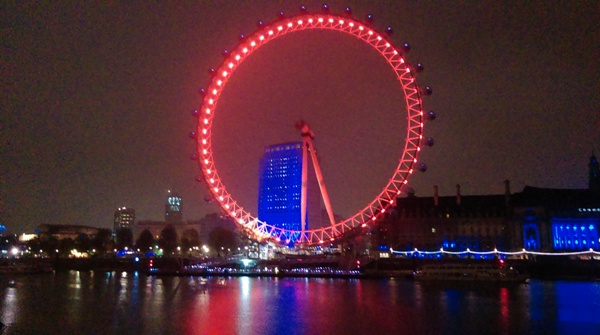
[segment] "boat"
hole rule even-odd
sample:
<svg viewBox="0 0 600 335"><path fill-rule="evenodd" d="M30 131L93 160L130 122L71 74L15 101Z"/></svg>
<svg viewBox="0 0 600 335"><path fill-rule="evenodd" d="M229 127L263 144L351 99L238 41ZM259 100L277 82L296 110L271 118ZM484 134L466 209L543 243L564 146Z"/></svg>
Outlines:
<svg viewBox="0 0 600 335"><path fill-rule="evenodd" d="M417 281L445 281L474 282L478 281L485 282L502 282L525 283L529 281L529 276L521 273L512 267L489 263L442 263L438 264L429 264L425 265L420 269L414 272L413 278Z"/></svg>

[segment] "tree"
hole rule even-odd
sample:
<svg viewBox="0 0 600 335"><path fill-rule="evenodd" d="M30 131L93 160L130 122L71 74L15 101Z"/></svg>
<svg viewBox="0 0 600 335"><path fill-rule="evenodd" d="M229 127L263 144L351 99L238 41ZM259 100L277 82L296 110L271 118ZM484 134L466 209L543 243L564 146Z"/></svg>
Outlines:
<svg viewBox="0 0 600 335"><path fill-rule="evenodd" d="M75 243L73 239L69 238L64 238L59 240L58 247L59 252L60 256L65 257L66 257L70 254L71 250L75 248Z"/></svg>
<svg viewBox="0 0 600 335"><path fill-rule="evenodd" d="M169 224L161 231L158 243L161 248L162 248L164 252L163 254L171 254L177 247L178 238L177 233L174 227L170 224Z"/></svg>
<svg viewBox="0 0 600 335"><path fill-rule="evenodd" d="M131 229L129 228L119 228L116 232L116 236L115 236L117 247L120 250L124 249L125 247L129 247L133 246L133 233Z"/></svg>
<svg viewBox="0 0 600 335"><path fill-rule="evenodd" d="M44 236L39 236L34 239L30 241L29 245L35 252L42 251L48 255L53 255L58 248L59 242L57 238L53 236L48 236L42 235Z"/></svg>
<svg viewBox="0 0 600 335"><path fill-rule="evenodd" d="M80 235L76 237L74 241L75 247L79 252L88 252L92 247L92 241L87 234L80 234Z"/></svg>
<svg viewBox="0 0 600 335"><path fill-rule="evenodd" d="M150 229L146 229L141 232L141 233L136 242L136 247L141 250L141 251L146 252L153 246L155 242L153 234L148 230Z"/></svg>
<svg viewBox="0 0 600 335"><path fill-rule="evenodd" d="M197 246L200 244L200 238L198 233L195 229L191 228L184 231L182 236L181 239L181 246L183 250L187 250L192 247Z"/></svg>
<svg viewBox="0 0 600 335"><path fill-rule="evenodd" d="M209 245L217 251L218 258L221 256L221 250L226 252L230 249L237 247L238 241L237 235L231 230L221 227L216 227L210 232L208 237L209 241Z"/></svg>
<svg viewBox="0 0 600 335"><path fill-rule="evenodd" d="M110 248L111 247L111 243L112 235L111 230L107 229L99 229L99 230L95 237L93 238L92 243L93 248L100 254L106 253Z"/></svg>

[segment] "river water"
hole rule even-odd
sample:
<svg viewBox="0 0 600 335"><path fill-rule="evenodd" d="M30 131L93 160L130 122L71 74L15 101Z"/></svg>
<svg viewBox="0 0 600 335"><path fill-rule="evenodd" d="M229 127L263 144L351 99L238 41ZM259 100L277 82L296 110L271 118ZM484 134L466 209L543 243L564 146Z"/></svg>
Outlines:
<svg viewBox="0 0 600 335"><path fill-rule="evenodd" d="M71 271L37 275L0 276L0 321L4 324L0 334L325 334L600 334L600 282L556 281L533 281L528 284L501 285L434 285L402 280L291 278L248 278L155 277L137 273Z"/></svg>

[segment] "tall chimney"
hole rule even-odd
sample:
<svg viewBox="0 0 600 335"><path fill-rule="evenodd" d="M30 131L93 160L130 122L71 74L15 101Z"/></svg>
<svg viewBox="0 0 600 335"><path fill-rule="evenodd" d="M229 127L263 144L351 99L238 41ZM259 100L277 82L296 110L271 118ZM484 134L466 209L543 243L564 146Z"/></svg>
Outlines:
<svg viewBox="0 0 600 335"><path fill-rule="evenodd" d="M510 182L509 180L505 180L504 182L505 186L505 195L509 196L511 195L510 186Z"/></svg>
<svg viewBox="0 0 600 335"><path fill-rule="evenodd" d="M460 186L458 183L456 186L456 204L459 205L461 204L461 199Z"/></svg>
<svg viewBox="0 0 600 335"><path fill-rule="evenodd" d="M436 206L436 208L439 204L438 185L434 185L434 206Z"/></svg>
<svg viewBox="0 0 600 335"><path fill-rule="evenodd" d="M510 186L510 182L509 180L505 180L504 182L505 186L505 206L508 214L508 210L510 209L510 203L511 193Z"/></svg>

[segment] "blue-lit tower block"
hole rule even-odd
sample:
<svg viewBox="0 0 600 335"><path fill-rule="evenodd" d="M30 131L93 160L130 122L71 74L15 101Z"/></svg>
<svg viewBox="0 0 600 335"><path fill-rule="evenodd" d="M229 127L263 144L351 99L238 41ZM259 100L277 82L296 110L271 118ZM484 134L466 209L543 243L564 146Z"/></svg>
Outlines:
<svg viewBox="0 0 600 335"><path fill-rule="evenodd" d="M179 223L183 222L183 218L182 209L183 205L182 203L182 199L177 195L168 190L169 194L165 206L165 222L170 223Z"/></svg>
<svg viewBox="0 0 600 335"><path fill-rule="evenodd" d="M274 226L289 230L301 231L301 206L303 142L294 142L273 145L266 147L263 156L260 161L259 173L258 220ZM309 169L307 191L308 195L307 208L307 225L304 229L320 227L321 205L320 194L313 169Z"/></svg>

